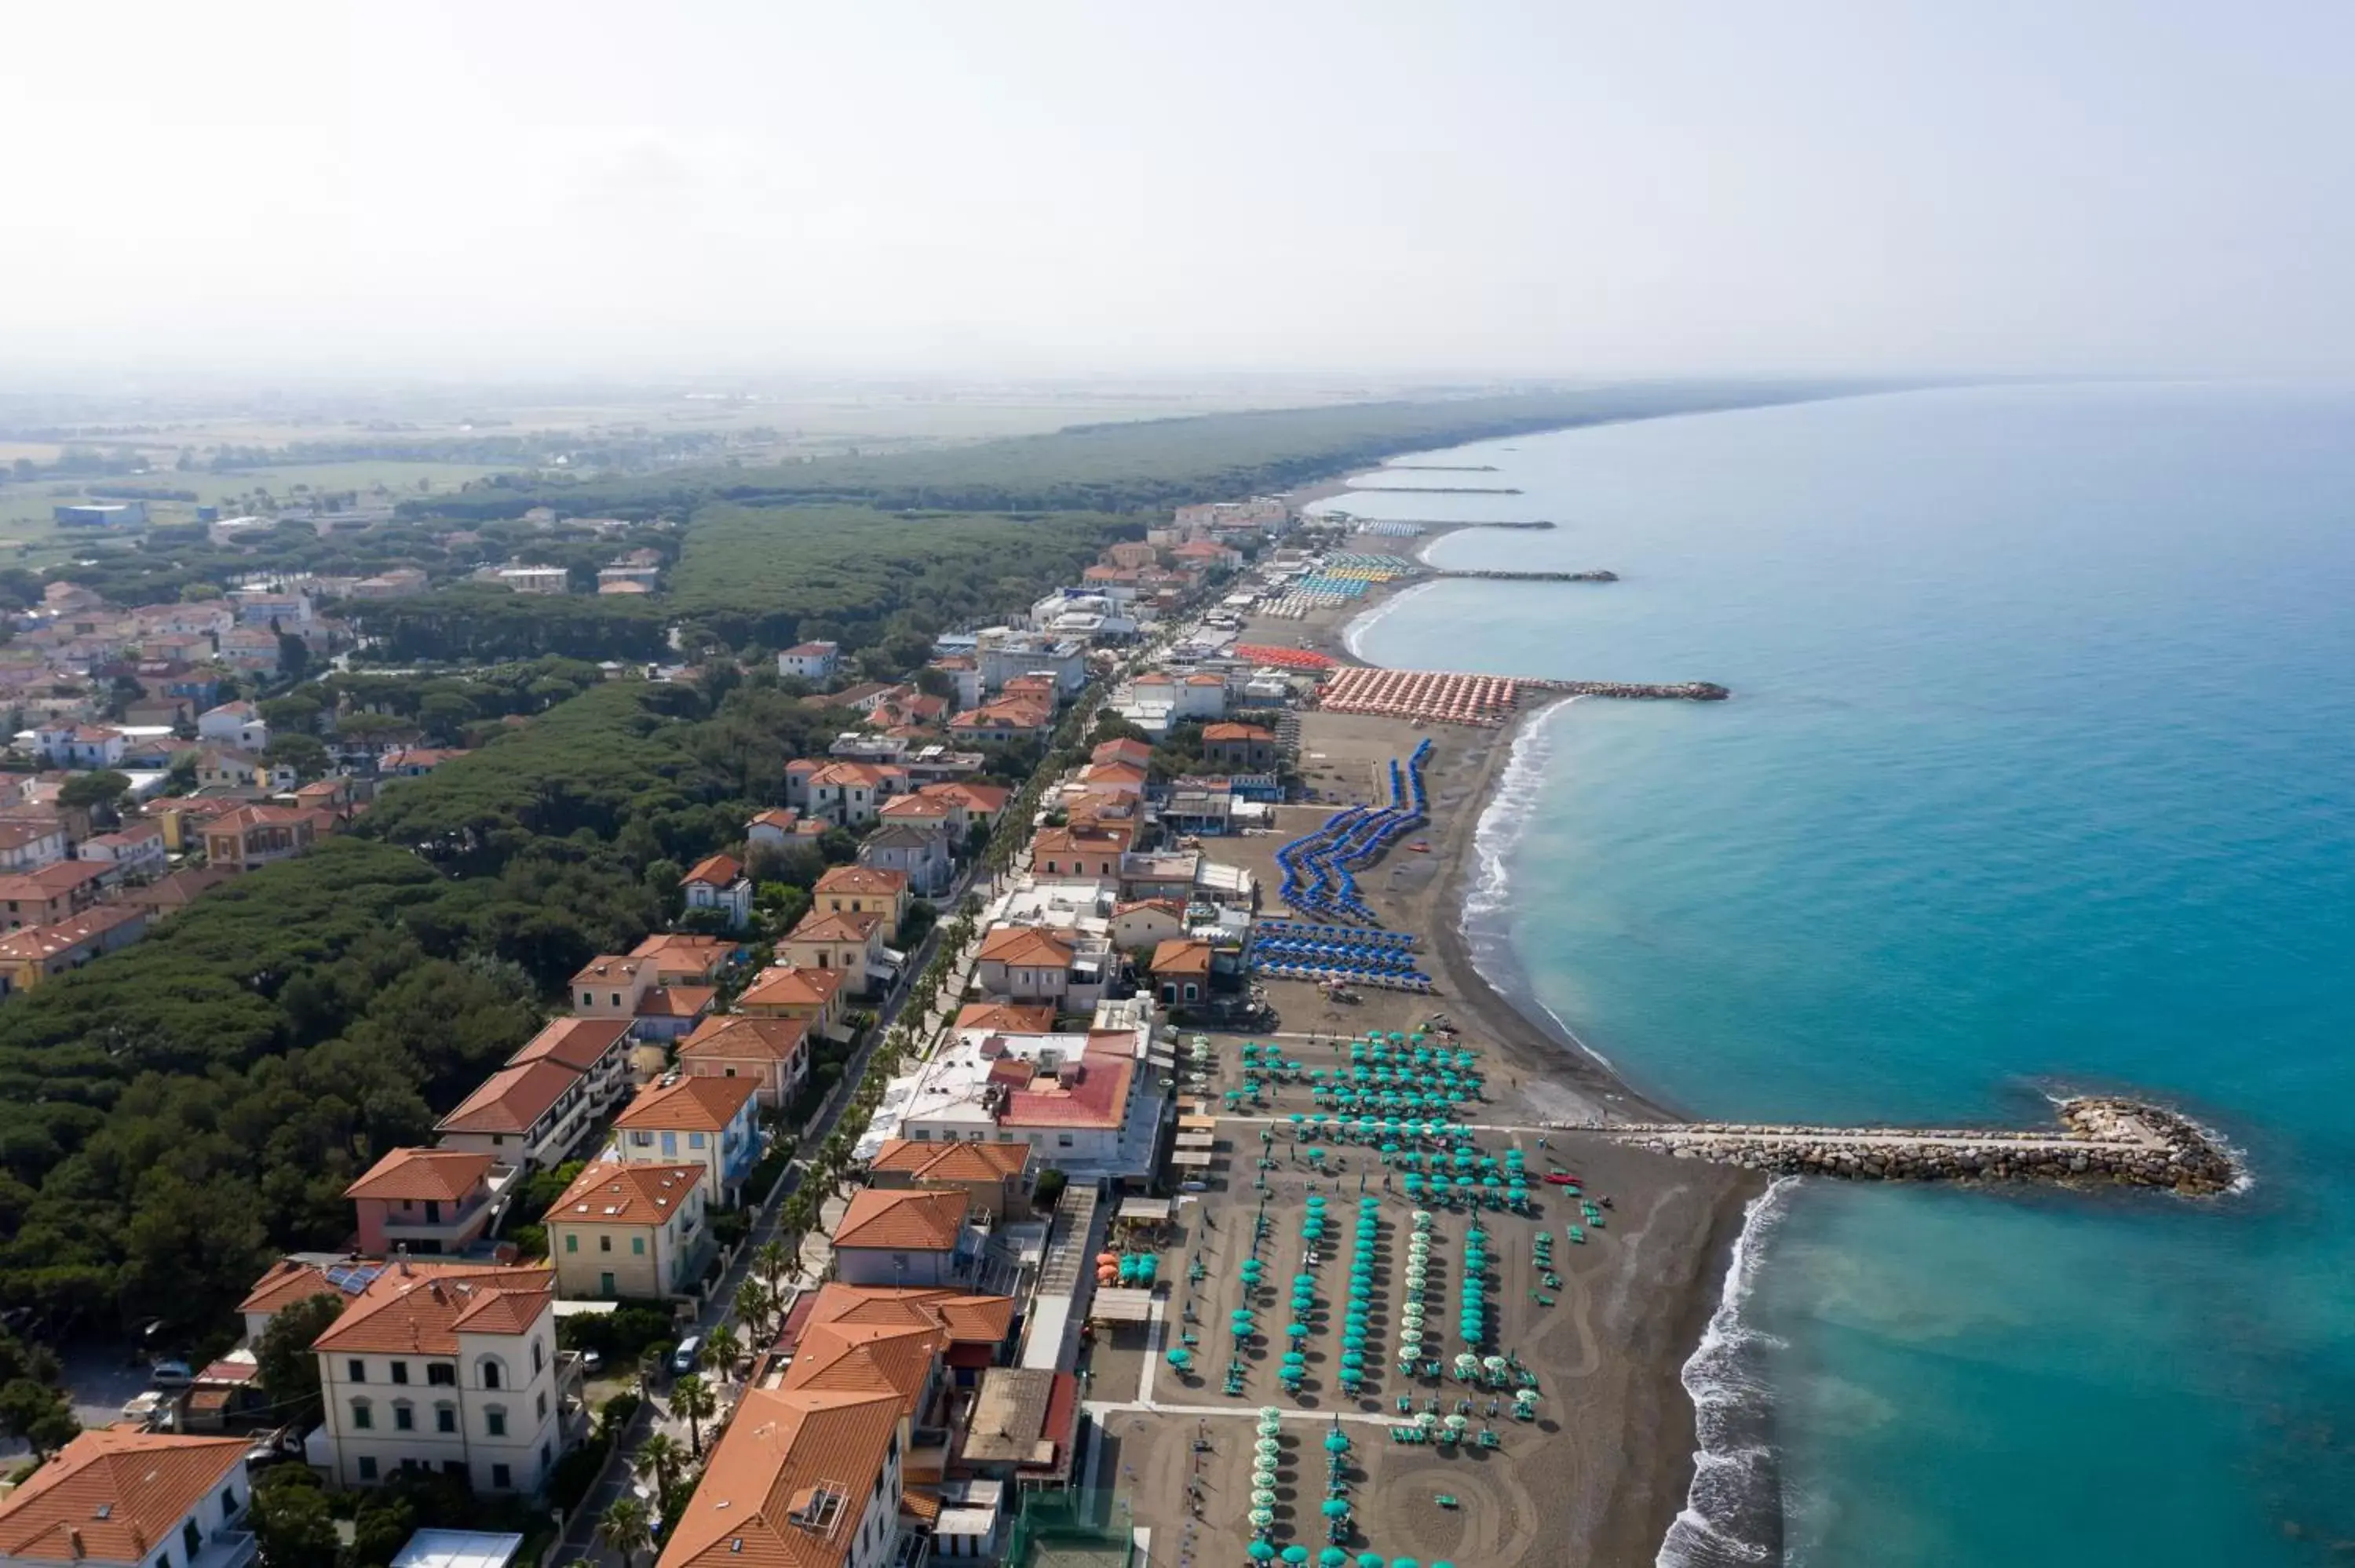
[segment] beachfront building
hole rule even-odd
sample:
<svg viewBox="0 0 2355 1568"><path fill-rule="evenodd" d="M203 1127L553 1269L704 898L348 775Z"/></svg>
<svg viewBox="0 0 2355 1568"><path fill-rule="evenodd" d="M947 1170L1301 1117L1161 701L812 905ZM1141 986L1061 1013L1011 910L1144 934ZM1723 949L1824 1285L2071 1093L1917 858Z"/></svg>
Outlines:
<svg viewBox="0 0 2355 1568"><path fill-rule="evenodd" d="M762 1152L756 1109L759 1084L752 1077L685 1075L645 1086L615 1119L613 1150L624 1161L662 1164L692 1163L704 1171L707 1196L726 1208L739 1205L744 1182Z"/></svg>

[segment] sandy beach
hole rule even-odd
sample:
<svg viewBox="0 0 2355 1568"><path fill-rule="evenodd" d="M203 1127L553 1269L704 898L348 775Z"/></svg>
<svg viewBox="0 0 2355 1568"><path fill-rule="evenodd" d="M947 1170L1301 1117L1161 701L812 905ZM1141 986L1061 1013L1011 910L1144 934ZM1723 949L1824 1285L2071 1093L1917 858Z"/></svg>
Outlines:
<svg viewBox="0 0 2355 1568"><path fill-rule="evenodd" d="M1157 1556L1171 1563L1243 1563L1252 1428L1233 1414L1181 1419L1172 1408L1263 1405L1326 1413L1287 1419L1281 1492L1297 1492L1310 1505L1278 1544L1302 1543L1314 1553L1327 1543L1313 1509L1324 1494L1323 1439L1335 1409L1354 1420L1353 1494L1362 1499L1352 1553L1490 1563L1556 1561L1575 1542L1579 1560L1605 1564L1653 1563L1670 1522L1684 1505L1693 1468L1694 1411L1679 1377L1700 1342L1742 1222L1742 1207L1764 1183L1746 1172L1624 1150L1587 1134L1549 1131L1540 1150L1535 1124L1562 1120L1657 1118L1675 1113L1636 1095L1534 1003L1501 996L1476 970L1461 929L1463 902L1480 869L1474 839L1532 707L1498 729L1312 712L1301 715L1300 767L1315 803L1282 808L1277 832L1218 843L1220 857L1247 863L1273 895L1275 848L1341 807L1385 792L1389 760L1436 743L1427 772L1430 829L1360 874L1359 885L1384 924L1423 938L1420 950L1435 998L1367 990L1354 1004L1302 981L1268 980L1282 1038L1305 1064L1344 1061L1345 1042L1372 1030L1410 1030L1442 1013L1477 1049L1489 1075L1484 1098L1464 1118L1489 1129L1479 1134L1484 1153L1518 1146L1536 1171L1559 1161L1614 1202L1608 1225L1576 1248L1562 1245L1564 1221L1575 1224L1577 1207L1549 1193L1534 1217L1487 1214L1500 1314L1498 1340L1536 1371L1545 1390L1544 1417L1533 1425L1495 1421L1502 1446L1396 1446L1391 1423L1401 1391L1422 1406L1434 1393L1449 1410L1462 1392L1453 1382L1394 1389L1395 1368L1383 1367L1363 1397L1345 1400L1319 1377L1329 1368L1311 1351L1312 1375L1300 1400L1271 1398L1261 1371L1241 1399L1227 1399L1221 1348L1190 1380L1156 1368L1160 1414L1110 1408L1100 1411L1117 1483L1133 1488L1137 1522L1155 1527ZM1258 1124L1223 1118L1212 1192L1188 1205L1182 1244L1209 1271L1199 1294L1186 1293L1201 1325L1219 1330L1241 1293L1230 1252L1248 1239ZM1408 1206L1380 1191L1380 1163L1371 1150L1331 1150L1337 1179L1317 1184L1315 1170L1280 1139L1265 1205L1285 1278L1282 1238L1294 1234L1306 1193L1316 1184L1346 1211L1363 1174L1383 1200L1379 1266L1393 1267ZM1314 649L1358 663L1341 641L1349 622L1413 579L1304 620L1255 619L1242 632L1245 641ZM1115 1404L1125 1379L1143 1379L1143 1343L1108 1348L1092 1396ZM1531 1225L1550 1227L1561 1287L1549 1293L1534 1277L1528 1241ZM1436 1217L1437 1254L1455 1257L1470 1221L1461 1213ZM1237 1037L1220 1037L1222 1085L1231 1084ZM1352 547L1402 552L1413 541L1370 536ZM1185 1543L1166 1557L1157 1543L1171 1531Z"/></svg>

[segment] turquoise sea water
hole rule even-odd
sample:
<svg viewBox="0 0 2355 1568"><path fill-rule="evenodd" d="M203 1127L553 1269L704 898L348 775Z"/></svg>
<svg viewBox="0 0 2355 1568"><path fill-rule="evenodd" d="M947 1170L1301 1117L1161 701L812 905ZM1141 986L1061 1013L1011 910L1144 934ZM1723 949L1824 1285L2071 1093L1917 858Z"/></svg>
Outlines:
<svg viewBox="0 0 2355 1568"><path fill-rule="evenodd" d="M2184 1106L2249 1151L2255 1189L2217 1204L2157 1197L1800 1184L1775 1194L1718 1354L1693 1370L1715 1458L1667 1561L1752 1561L1774 1543L1805 1564L2305 1564L2355 1554L2355 397L2294 390L2148 386L1946 391L1662 420L1484 444L1442 461L1497 463L1519 497L1359 495L1337 503L1366 515L1556 518L1555 533L1465 533L1433 546L1440 566L1617 568L1627 580L1604 588L1442 583L1406 595L1358 630L1360 653L1381 664L1604 679L1722 681L1737 694L1724 705L1577 703L1557 710L1523 753L1519 792L1484 835L1502 871L1495 962L1647 1093L1707 1116L1942 1122L2038 1119L2057 1088L2132 1086Z"/></svg>

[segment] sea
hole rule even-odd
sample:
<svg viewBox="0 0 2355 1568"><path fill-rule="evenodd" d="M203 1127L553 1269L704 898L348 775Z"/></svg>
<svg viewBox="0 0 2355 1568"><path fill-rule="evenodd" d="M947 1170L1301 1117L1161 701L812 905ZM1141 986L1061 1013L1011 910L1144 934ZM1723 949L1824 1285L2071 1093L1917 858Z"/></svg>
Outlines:
<svg viewBox="0 0 2355 1568"><path fill-rule="evenodd" d="M1495 471L1388 473L1384 484L1513 487L1518 495L1347 493L1322 504L1373 518L1556 521L1553 532L1467 530L1428 543L1437 567L1617 570L1615 585L1434 581L1372 610L1348 631L1360 656L1382 665L1572 678L1724 683L1725 704L1569 701L1526 732L1478 835L1485 873L1465 916L1483 969L1525 1004L1546 1009L1647 1097L1704 1118L1854 1123L2040 1125L2068 1091L2129 1090L2184 1109L2243 1151L2253 1181L2231 1197L1781 1181L1752 1211L1714 1322L1686 1371L1703 1444L1691 1504L1661 1545L1660 1563L2257 1568L2355 1562L2355 393L2271 385L2132 384L1950 388L1634 422L1497 441L1409 459Z"/></svg>

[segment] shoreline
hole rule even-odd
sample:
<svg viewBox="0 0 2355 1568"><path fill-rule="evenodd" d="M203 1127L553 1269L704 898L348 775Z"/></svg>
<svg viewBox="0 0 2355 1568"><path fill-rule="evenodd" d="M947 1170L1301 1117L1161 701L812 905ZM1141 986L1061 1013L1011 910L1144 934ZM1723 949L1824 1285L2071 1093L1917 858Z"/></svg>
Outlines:
<svg viewBox="0 0 2355 1568"><path fill-rule="evenodd" d="M1485 748L1447 808L1453 817L1431 837L1436 873L1423 930L1447 1013L1468 1033L1493 1042L1529 1084L1514 1083L1513 1098L1541 1115L1557 1116L1565 1098L1608 1120L1689 1120L1689 1115L1641 1093L1609 1062L1538 1001L1512 956L1508 937L1470 905L1487 871L1479 842L1521 747L1534 745L1566 697L1523 707L1497 729L1462 730L1444 724L1412 728L1442 741L1464 736L1466 750ZM1719 1167L1704 1175L1694 1161L1673 1161L1678 1179L1699 1179L1704 1208L1700 1244L1683 1256L1663 1261L1651 1278L1645 1329L1629 1336L1637 1368L1613 1428L1621 1465L1598 1510L1576 1521L1586 1558L1599 1563L1655 1563L1668 1551L1701 1467L1701 1411L1687 1381L1688 1370L1707 1348L1758 1198L1770 1183L1758 1173ZM1349 605L1290 622L1253 622L1246 633L1254 641L1289 642L1358 666L1379 667L1351 649L1352 634L1432 578L1418 577L1376 587ZM1287 493L1295 507L1349 489L1344 480ZM1428 569L1423 553L1436 539L1426 535L1412 553Z"/></svg>

